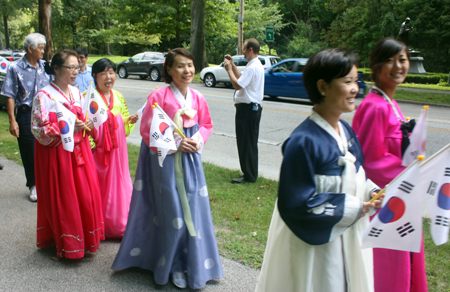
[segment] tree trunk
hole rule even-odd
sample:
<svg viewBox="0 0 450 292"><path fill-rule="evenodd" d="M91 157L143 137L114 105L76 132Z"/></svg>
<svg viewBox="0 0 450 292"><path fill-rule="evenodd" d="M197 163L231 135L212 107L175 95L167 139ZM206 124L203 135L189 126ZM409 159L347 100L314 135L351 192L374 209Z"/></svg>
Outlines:
<svg viewBox="0 0 450 292"><path fill-rule="evenodd" d="M52 55L51 29L51 0L39 0L39 32L44 35L46 39L46 43L44 55L44 60L49 61L51 61Z"/></svg>
<svg viewBox="0 0 450 292"><path fill-rule="evenodd" d="M191 36L190 49L192 54L194 58L195 71L196 73L200 72L203 68L208 67L207 56L206 58L205 23L205 0L191 0Z"/></svg>
<svg viewBox="0 0 450 292"><path fill-rule="evenodd" d="M7 49L10 49L10 44L9 33L8 22L8 18L6 14L4 12L3 17L4 24L5 36L5 44Z"/></svg>

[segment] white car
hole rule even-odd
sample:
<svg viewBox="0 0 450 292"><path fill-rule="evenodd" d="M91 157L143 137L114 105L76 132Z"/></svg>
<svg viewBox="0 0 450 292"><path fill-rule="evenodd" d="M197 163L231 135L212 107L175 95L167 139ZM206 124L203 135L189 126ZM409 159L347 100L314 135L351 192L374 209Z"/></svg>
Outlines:
<svg viewBox="0 0 450 292"><path fill-rule="evenodd" d="M200 77L207 87L214 87L217 83L221 82L225 84L226 86L231 87L232 85L229 78L228 74L225 69L222 62L219 66L207 67L202 70L200 74ZM265 70L275 64L281 61L281 58L276 56L262 55L258 55L258 58L261 62ZM236 55L232 57L234 62L239 70L243 71L248 62L243 55Z"/></svg>

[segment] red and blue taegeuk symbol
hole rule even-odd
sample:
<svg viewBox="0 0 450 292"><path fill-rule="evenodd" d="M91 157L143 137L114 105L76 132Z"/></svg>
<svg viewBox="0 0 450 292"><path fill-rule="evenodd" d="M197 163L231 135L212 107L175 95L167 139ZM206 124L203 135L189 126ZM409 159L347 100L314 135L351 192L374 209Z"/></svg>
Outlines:
<svg viewBox="0 0 450 292"><path fill-rule="evenodd" d="M62 134L67 134L69 132L70 128L69 124L66 121L62 120L58 122L59 127Z"/></svg>
<svg viewBox="0 0 450 292"><path fill-rule="evenodd" d="M4 62L3 61L0 65L1 69L4 70L7 68L7 64Z"/></svg>
<svg viewBox="0 0 450 292"><path fill-rule="evenodd" d="M159 129L162 134L165 135L165 131L170 127L165 123L163 122L159 125Z"/></svg>
<svg viewBox="0 0 450 292"><path fill-rule="evenodd" d="M97 112L99 107L98 108L98 104L94 101L93 100L90 104L90 110L91 114L95 114Z"/></svg>
<svg viewBox="0 0 450 292"><path fill-rule="evenodd" d="M386 224L387 223L391 223L396 221L400 219L403 215L405 211L405 204L403 200L398 197L392 197L380 211L379 213L379 217L380 221Z"/></svg>
<svg viewBox="0 0 450 292"><path fill-rule="evenodd" d="M439 207L442 209L446 210L450 210L450 183L446 183L441 186L441 187L438 194L438 198L437 202Z"/></svg>

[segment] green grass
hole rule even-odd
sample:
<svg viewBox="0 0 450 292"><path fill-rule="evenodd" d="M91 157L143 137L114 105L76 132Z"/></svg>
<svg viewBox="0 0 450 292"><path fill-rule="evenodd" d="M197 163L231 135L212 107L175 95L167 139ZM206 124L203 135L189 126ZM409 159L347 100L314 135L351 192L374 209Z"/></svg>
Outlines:
<svg viewBox="0 0 450 292"><path fill-rule="evenodd" d="M448 93L426 93L401 90L396 90L395 93L394 98L397 100L405 100L422 102L429 103L446 104L450 104L450 94Z"/></svg>
<svg viewBox="0 0 450 292"><path fill-rule="evenodd" d="M262 263L267 236L278 188L278 182L262 178L253 184L243 184L235 185L230 183L231 179L239 176L239 171L227 169L204 162L204 170L208 186L211 209L220 254L253 268L259 268ZM429 292L450 291L450 274L449 270L450 256L450 242L440 246L435 246L430 235L430 219L424 219L424 231L423 229L428 285ZM8 133L9 122L5 111L0 111L0 156L21 164L16 138ZM140 147L129 144L128 148L130 169L131 174L134 179Z"/></svg>
<svg viewBox="0 0 450 292"><path fill-rule="evenodd" d="M401 83L403 84L399 84L398 87L409 88L419 89L432 90L446 91L450 91L450 84L446 83L440 83L439 85L435 84L425 84L405 83ZM374 82L369 81L365 81L366 84L370 85L374 85Z"/></svg>
<svg viewBox="0 0 450 292"><path fill-rule="evenodd" d="M91 65L96 61L102 58L107 58L114 62L115 64L119 64L118 63L128 59L131 57L127 56L123 56L107 55L93 55L89 54L88 57L87 64Z"/></svg>

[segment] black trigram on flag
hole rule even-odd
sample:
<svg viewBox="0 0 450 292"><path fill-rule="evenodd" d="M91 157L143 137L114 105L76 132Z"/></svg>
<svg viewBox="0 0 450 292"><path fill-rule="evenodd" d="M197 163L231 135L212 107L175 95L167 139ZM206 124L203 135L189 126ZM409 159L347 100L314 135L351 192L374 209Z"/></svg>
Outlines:
<svg viewBox="0 0 450 292"><path fill-rule="evenodd" d="M60 118L64 116L63 112L57 112L56 114L57 118Z"/></svg>
<svg viewBox="0 0 450 292"><path fill-rule="evenodd" d="M409 222L405 224L396 229L400 235L402 237L403 237L415 231L410 222Z"/></svg>
<svg viewBox="0 0 450 292"><path fill-rule="evenodd" d="M382 229L378 229L374 227L370 230L370 231L368 235L372 237L379 237L383 230Z"/></svg>
<svg viewBox="0 0 450 292"><path fill-rule="evenodd" d="M417 150L415 151L410 152L411 157L414 159L416 159L416 157L421 153Z"/></svg>
<svg viewBox="0 0 450 292"><path fill-rule="evenodd" d="M97 122L97 117L93 117L93 122Z"/></svg>
<svg viewBox="0 0 450 292"><path fill-rule="evenodd" d="M402 181L402 182L398 188L399 189L409 194L410 192L411 194L411 192L414 187L414 185L406 181Z"/></svg>
<svg viewBox="0 0 450 292"><path fill-rule="evenodd" d="M103 108L101 108L100 113L102 115L106 114L105 113L105 109Z"/></svg>
<svg viewBox="0 0 450 292"><path fill-rule="evenodd" d="M438 216L440 215L436 216L435 224L441 226L443 226L448 227L449 225L449 218L444 216Z"/></svg>
<svg viewBox="0 0 450 292"><path fill-rule="evenodd" d="M433 181L431 181L429 186L427 190L427 193L433 196L435 193L437 189L436 189L438 185L438 183Z"/></svg>
<svg viewBox="0 0 450 292"><path fill-rule="evenodd" d="M72 142L72 138L70 137L65 137L64 139L64 143L67 143L65 144Z"/></svg>
<svg viewBox="0 0 450 292"><path fill-rule="evenodd" d="M445 168L445 171L444 176L450 176L450 168Z"/></svg>
<svg viewBox="0 0 450 292"><path fill-rule="evenodd" d="M162 153L159 149L158 151L158 157L161 157L162 155Z"/></svg>
<svg viewBox="0 0 450 292"><path fill-rule="evenodd" d="M172 139L168 137L164 139L164 142L168 143L172 141Z"/></svg>
<svg viewBox="0 0 450 292"><path fill-rule="evenodd" d="M158 114L159 119L164 120L164 115L162 114Z"/></svg>
<svg viewBox="0 0 450 292"><path fill-rule="evenodd" d="M152 135L152 137L156 140L160 139L159 138L159 134L156 132L155 131Z"/></svg>

